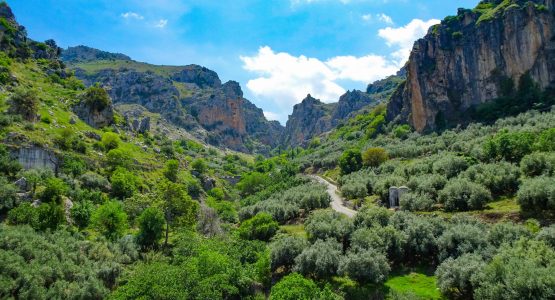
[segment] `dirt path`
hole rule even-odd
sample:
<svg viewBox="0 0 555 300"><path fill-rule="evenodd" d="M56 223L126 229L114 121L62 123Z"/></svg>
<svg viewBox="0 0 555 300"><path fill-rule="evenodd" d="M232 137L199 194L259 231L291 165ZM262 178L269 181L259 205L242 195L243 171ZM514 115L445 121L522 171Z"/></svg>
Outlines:
<svg viewBox="0 0 555 300"><path fill-rule="evenodd" d="M354 217L356 211L349 208L345 206L343 202L343 198L339 194L337 186L329 182L323 178L319 176L315 175L309 175L309 177L327 186L327 190L332 200L331 205L332 209L338 212L346 215L349 217Z"/></svg>

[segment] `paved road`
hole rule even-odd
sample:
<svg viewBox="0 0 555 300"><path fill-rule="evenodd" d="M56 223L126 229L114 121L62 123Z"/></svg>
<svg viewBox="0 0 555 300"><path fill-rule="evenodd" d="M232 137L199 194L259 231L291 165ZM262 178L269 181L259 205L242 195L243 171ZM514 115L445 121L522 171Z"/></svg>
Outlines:
<svg viewBox="0 0 555 300"><path fill-rule="evenodd" d="M349 208L345 206L343 202L343 198L339 196L339 192L337 186L331 183L319 176L315 175L309 175L309 177L327 186L327 190L332 200L331 206L333 210L346 215L349 217L354 217L356 211Z"/></svg>

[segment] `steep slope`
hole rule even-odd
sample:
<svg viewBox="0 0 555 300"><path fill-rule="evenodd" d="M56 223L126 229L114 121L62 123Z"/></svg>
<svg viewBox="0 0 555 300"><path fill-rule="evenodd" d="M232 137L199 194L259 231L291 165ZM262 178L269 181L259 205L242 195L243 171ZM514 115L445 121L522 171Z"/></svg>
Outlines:
<svg viewBox="0 0 555 300"><path fill-rule="evenodd" d="M239 84L232 81L222 84L217 73L204 67L196 65L180 66L160 66L137 62L125 57L86 47L80 46L65 50L62 55L69 67L75 71L75 75L89 86L98 83L107 89L118 110L125 115L136 112L136 106L131 112L126 110L129 104L140 105L148 111L159 114L167 121L188 131L197 137L216 146L244 152L267 153L278 145L283 128L278 122L266 121L262 111L244 97Z"/></svg>
<svg viewBox="0 0 555 300"><path fill-rule="evenodd" d="M337 103L325 104L309 95L301 103L294 106L293 113L289 117L282 139L282 143L285 147L306 145L314 137L329 131L360 113L366 112L368 108L375 106L380 103L387 101L398 86L406 78L401 70L399 74L380 80L368 85L366 92L356 90L348 91L342 95Z"/></svg>
<svg viewBox="0 0 555 300"><path fill-rule="evenodd" d="M418 131L432 130L441 127L467 122L472 115L472 111L479 105L502 97L506 97L520 88L519 81L533 81L539 88L544 89L553 85L555 80L554 0L536 0L532 1L510 0L489 0L481 2L475 10L460 9L457 16L447 18L439 25L432 27L426 36L415 43L408 65L408 79L391 99L388 108L388 120L396 120L409 123ZM536 104L532 101L526 105L530 108Z"/></svg>

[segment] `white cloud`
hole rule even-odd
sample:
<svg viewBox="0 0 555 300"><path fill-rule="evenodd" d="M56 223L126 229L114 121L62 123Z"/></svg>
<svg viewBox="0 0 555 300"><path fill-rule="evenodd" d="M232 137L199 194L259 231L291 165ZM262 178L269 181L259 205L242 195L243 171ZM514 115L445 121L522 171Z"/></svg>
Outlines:
<svg viewBox="0 0 555 300"><path fill-rule="evenodd" d="M316 58L312 58L302 55L296 56L283 52L276 52L268 46L261 47L254 56L240 56L244 69L255 74L257 77L247 82L247 87L252 94L261 100L270 102L277 108L288 113L294 104L298 103L310 93L314 97L326 102L336 102L341 95L345 93L345 89L340 85L342 81L350 81L365 84L384 78L397 72L405 63L415 40L422 37L430 26L440 21L436 20L424 21L420 20L414 20L405 26L397 28L388 27L379 31L378 35L385 40L386 44L391 48L391 53L386 56L371 54L362 57L348 56L339 56L330 58L324 61ZM280 114L264 112L268 119L282 119Z"/></svg>
<svg viewBox="0 0 555 300"><path fill-rule="evenodd" d="M389 16L383 13L381 13L379 14L374 15L370 14L366 14L361 16L362 20L366 22L373 22L378 21L387 24L391 25L394 24L393 19Z"/></svg>
<svg viewBox="0 0 555 300"><path fill-rule="evenodd" d="M388 27L384 29L379 30L378 35L385 40L387 45L390 47L396 47L399 49L391 54L399 63L403 63L409 58L414 42L418 39L424 36L432 25L439 24L441 20L433 19L426 21L415 19L405 26L397 28Z"/></svg>
<svg viewBox="0 0 555 300"><path fill-rule="evenodd" d="M168 23L168 20L166 19L160 19L154 26L157 28L165 28Z"/></svg>
<svg viewBox="0 0 555 300"><path fill-rule="evenodd" d="M125 19L132 19L139 20L143 20L144 18L143 16L137 13L133 12L125 12L127 13L122 13L121 16L122 17Z"/></svg>
<svg viewBox="0 0 555 300"><path fill-rule="evenodd" d="M263 113L267 120L272 121L276 120L280 120L281 119L281 115L273 112L268 111L264 111Z"/></svg>
<svg viewBox="0 0 555 300"><path fill-rule="evenodd" d="M383 13L377 15L378 19L379 20L387 24L392 24L394 23L391 17Z"/></svg>

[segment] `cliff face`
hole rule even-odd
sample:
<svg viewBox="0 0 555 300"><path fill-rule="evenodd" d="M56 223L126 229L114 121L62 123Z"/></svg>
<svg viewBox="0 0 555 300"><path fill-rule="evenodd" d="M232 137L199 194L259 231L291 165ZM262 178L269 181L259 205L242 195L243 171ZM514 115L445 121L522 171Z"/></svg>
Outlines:
<svg viewBox="0 0 555 300"><path fill-rule="evenodd" d="M295 105L292 115L290 115L282 139L282 143L285 147L290 146L299 146L308 144L314 137L331 130L344 121L362 112L363 109L386 101L405 78L403 73L401 72L395 76L391 76L387 78L368 85L366 93L358 90L348 91L342 95L337 103L325 104L309 95L299 104Z"/></svg>
<svg viewBox="0 0 555 300"><path fill-rule="evenodd" d="M521 77L527 72L543 89L555 83L555 34L554 0L519 1L483 0L475 10L459 10L458 16L445 19L441 24L431 28L428 34L414 45L407 68L407 80L393 95L388 106L388 119L409 123L419 132L436 129L438 123L456 124L467 121L469 109L479 104L498 98L502 93L502 82L510 78L516 85Z"/></svg>
<svg viewBox="0 0 555 300"><path fill-rule="evenodd" d="M74 59L67 62L75 71L76 76L81 79L89 86L97 82L107 90L117 108L121 104L137 104L151 112L158 113L166 120L189 131L193 135L211 144L239 151L267 153L278 145L283 129L279 123L267 121L263 115L263 111L243 97L243 93L238 83L233 81L222 84L217 73L202 66L192 65L177 67L156 66L135 62L131 60L117 60L120 54L112 54L84 47L77 50L73 49L64 51L63 57ZM117 59L113 62L105 61L109 58ZM112 68L103 68L111 65L115 66Z"/></svg>
<svg viewBox="0 0 555 300"><path fill-rule="evenodd" d="M293 146L297 146L305 144L310 141L314 137L331 129L331 114L336 105L337 104L326 104L317 99L314 98L309 94L301 103L294 106L293 112L288 119L282 141L283 145Z"/></svg>

